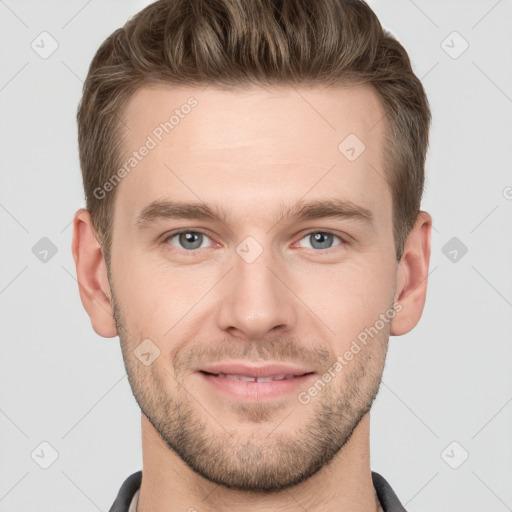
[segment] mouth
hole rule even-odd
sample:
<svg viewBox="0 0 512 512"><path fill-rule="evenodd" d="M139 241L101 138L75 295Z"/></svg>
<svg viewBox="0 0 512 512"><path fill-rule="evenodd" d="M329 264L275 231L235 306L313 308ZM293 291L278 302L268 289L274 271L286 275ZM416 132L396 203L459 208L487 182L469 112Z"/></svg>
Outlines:
<svg viewBox="0 0 512 512"><path fill-rule="evenodd" d="M261 367L249 366L242 364L221 364L197 370L197 372L205 383L216 391L220 391L234 399L260 400L275 397L282 397L289 394L300 386L305 384L317 373L306 368L295 367L288 365L269 365Z"/></svg>

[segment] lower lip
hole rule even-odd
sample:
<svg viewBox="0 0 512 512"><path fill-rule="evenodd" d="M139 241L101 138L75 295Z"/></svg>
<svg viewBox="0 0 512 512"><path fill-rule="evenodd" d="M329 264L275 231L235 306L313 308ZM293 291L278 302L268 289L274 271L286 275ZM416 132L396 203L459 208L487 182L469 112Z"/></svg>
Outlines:
<svg viewBox="0 0 512 512"><path fill-rule="evenodd" d="M261 382L247 381L240 381L224 377L221 377L210 374L199 372L199 375L209 384L215 388L232 396L239 398L255 399L276 397L285 395L294 391L303 386L314 377L313 373L281 380Z"/></svg>

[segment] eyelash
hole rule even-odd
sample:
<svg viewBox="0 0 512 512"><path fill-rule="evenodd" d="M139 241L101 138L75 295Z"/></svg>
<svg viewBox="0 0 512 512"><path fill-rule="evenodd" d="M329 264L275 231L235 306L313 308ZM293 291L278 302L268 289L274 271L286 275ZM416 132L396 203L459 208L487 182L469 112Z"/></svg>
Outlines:
<svg viewBox="0 0 512 512"><path fill-rule="evenodd" d="M340 240L339 244L329 248L325 249L321 249L307 248L317 253L328 253L333 250L337 248L347 244L348 242L339 235L333 232L326 230L313 230L304 234L299 240L300 241L309 236L313 234L322 233L320 234L332 235ZM163 242L167 244L169 240L181 234L186 233L190 233L201 234L210 239L212 238L206 233L200 230L183 229L171 233L166 235ZM205 249L209 247L198 248L189 250L171 246L176 249L180 249L184 252L192 254L202 249Z"/></svg>

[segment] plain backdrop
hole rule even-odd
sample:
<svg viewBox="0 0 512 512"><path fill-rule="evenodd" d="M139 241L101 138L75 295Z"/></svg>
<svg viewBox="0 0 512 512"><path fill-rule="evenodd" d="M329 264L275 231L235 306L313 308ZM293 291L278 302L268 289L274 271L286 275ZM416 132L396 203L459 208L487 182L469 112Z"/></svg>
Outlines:
<svg viewBox="0 0 512 512"><path fill-rule="evenodd" d="M383 382L372 412L371 466L388 480L409 512L500 512L512 509L512 51L512 1L388 0L371 2L383 25L402 41L427 91L434 119L427 163L427 185L423 206L434 218L428 297L421 323L408 335L391 338ZM72 216L84 203L78 159L75 114L90 61L102 41L149 1L66 0L55 1L0 0L0 224L1 228L0 303L0 511L5 512L81 512L108 511L125 477L141 468L140 415L125 374L118 340L97 337L81 304L71 252Z"/></svg>

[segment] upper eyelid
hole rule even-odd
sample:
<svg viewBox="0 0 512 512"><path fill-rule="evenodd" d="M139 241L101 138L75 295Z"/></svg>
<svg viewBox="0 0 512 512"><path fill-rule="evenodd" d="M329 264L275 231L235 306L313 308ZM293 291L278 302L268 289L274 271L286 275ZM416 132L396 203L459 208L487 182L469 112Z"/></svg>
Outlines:
<svg viewBox="0 0 512 512"><path fill-rule="evenodd" d="M185 233L198 233L207 236L210 240L214 241L212 237L206 232L200 229L182 229L180 230L174 231L163 235L162 241L165 242L173 238L178 235Z"/></svg>

